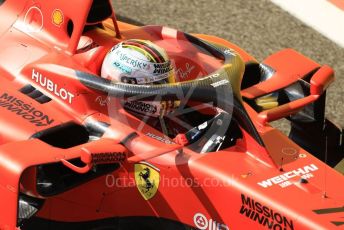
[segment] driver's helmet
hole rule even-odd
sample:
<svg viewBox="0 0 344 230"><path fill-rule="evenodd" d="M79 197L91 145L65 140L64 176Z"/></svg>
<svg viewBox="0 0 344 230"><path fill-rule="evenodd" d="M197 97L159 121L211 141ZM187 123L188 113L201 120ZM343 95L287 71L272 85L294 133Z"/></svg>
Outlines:
<svg viewBox="0 0 344 230"><path fill-rule="evenodd" d="M155 84L174 83L175 81L171 62L165 50L152 42L147 40L131 39L119 43L109 51L104 60L101 71L101 76L112 81L133 84ZM170 111L178 104L173 102L126 101L124 105L126 109L128 109L141 114L152 116L157 116Z"/></svg>

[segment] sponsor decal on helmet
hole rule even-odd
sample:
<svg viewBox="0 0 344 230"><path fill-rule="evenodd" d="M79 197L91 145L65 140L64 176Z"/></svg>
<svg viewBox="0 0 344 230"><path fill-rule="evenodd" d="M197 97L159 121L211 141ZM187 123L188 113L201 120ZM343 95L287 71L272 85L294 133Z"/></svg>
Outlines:
<svg viewBox="0 0 344 230"><path fill-rule="evenodd" d="M53 124L54 120L47 115L43 112L39 110L38 110L30 104L7 93L3 93L0 97L0 107L4 108L18 116L19 116L28 121L36 126L47 126Z"/></svg>
<svg viewBox="0 0 344 230"><path fill-rule="evenodd" d="M165 79L168 78L169 74L168 72L165 72L159 75L153 75L147 79L148 81L153 82L160 81Z"/></svg>
<svg viewBox="0 0 344 230"><path fill-rule="evenodd" d="M116 61L112 64L122 72L127 74L131 74L133 70L131 70L133 69L129 67L125 65L124 65L117 61Z"/></svg>
<svg viewBox="0 0 344 230"><path fill-rule="evenodd" d="M120 63L123 65L126 65L133 68L148 72L149 73L158 74L170 72L172 69L171 62L169 61L162 63L154 63L149 61L143 60L140 59L129 54L125 52L125 48L123 48L121 44L117 44L114 49L111 50L111 52L115 52L114 54L115 62Z"/></svg>
<svg viewBox="0 0 344 230"><path fill-rule="evenodd" d="M146 84L155 82L164 80L164 79L168 78L168 74L164 74L160 75L152 75L148 77L149 76L137 77L132 77L122 76L121 78L121 82L131 84Z"/></svg>
<svg viewBox="0 0 344 230"><path fill-rule="evenodd" d="M171 62L169 61L162 63L153 63L154 68L157 69L170 69L171 67Z"/></svg>
<svg viewBox="0 0 344 230"><path fill-rule="evenodd" d="M60 87L55 83L49 79L44 76L40 73L34 69L32 71L32 80L34 80L42 86L54 94L70 104L72 104L72 101L75 96L75 95L71 93L67 90L64 88Z"/></svg>
<svg viewBox="0 0 344 230"><path fill-rule="evenodd" d="M135 182L138 189L140 193L145 200L149 200L153 198L157 192L159 187L160 179L160 170L152 165L145 162L143 163L135 164L134 166L134 170Z"/></svg>
<svg viewBox="0 0 344 230"><path fill-rule="evenodd" d="M304 167L293 170L263 181L257 183L261 186L261 187L266 188L270 187L274 185L278 185L283 188L287 187L293 184L293 183L288 180L292 178L299 176L304 179L308 179L314 177L314 176L311 172L317 171L318 169L317 165L312 164L310 165L304 166Z"/></svg>
<svg viewBox="0 0 344 230"><path fill-rule="evenodd" d="M150 79L147 77L138 77L140 78L136 78L134 82L137 82L134 84L146 84L150 82Z"/></svg>
<svg viewBox="0 0 344 230"><path fill-rule="evenodd" d="M142 78L139 82L138 79L131 77L124 76L122 77L121 78L121 82L131 84L140 84L138 83L142 82Z"/></svg>
<svg viewBox="0 0 344 230"><path fill-rule="evenodd" d="M128 54L123 53L122 54L120 50L116 50L117 57L118 61L119 61L128 65L134 68L142 69L143 70L147 69L147 67L149 64L149 62L144 61L137 58L134 58L128 55Z"/></svg>
<svg viewBox="0 0 344 230"><path fill-rule="evenodd" d="M60 27L61 25L64 21L64 16L63 12L59 9L55 9L52 14L52 23L57 26Z"/></svg>
<svg viewBox="0 0 344 230"><path fill-rule="evenodd" d="M208 219L204 214L200 213L196 213L193 218L194 223L196 227L200 230L229 230L229 227L226 225L218 222L212 219Z"/></svg>
<svg viewBox="0 0 344 230"><path fill-rule="evenodd" d="M163 68L155 68L153 72L153 74L164 74L170 72L172 69L170 65L169 67Z"/></svg>
<svg viewBox="0 0 344 230"><path fill-rule="evenodd" d="M293 230L294 226L293 221L289 219L281 214L266 206L243 194L241 194L242 205L240 210L240 214L252 220L257 222L261 225L268 228L269 229L276 229Z"/></svg>

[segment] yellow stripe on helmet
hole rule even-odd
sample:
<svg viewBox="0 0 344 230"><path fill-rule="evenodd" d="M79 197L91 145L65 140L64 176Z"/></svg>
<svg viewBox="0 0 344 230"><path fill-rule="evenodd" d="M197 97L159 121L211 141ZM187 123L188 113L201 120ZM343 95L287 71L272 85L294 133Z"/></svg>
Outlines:
<svg viewBox="0 0 344 230"><path fill-rule="evenodd" d="M125 44L121 45L125 48L129 48L137 51L141 53L145 56L151 61L155 62L156 63L157 61L155 59L150 53L143 49L137 46Z"/></svg>

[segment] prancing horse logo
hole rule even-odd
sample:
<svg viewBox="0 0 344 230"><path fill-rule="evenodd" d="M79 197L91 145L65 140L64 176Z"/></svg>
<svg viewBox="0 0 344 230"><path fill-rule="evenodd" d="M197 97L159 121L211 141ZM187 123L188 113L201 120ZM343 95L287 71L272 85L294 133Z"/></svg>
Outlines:
<svg viewBox="0 0 344 230"><path fill-rule="evenodd" d="M159 169L155 168L155 167L150 165L147 163L138 163L140 164L135 164L135 179L136 185L140 193L146 201L152 198L153 198L157 191L159 186L160 178Z"/></svg>
<svg viewBox="0 0 344 230"><path fill-rule="evenodd" d="M144 180L146 184L145 186L146 192L150 192L148 191L154 187L154 181L153 183L149 180L150 174L150 170L147 166L147 168L144 168L142 172L140 172L139 176Z"/></svg>

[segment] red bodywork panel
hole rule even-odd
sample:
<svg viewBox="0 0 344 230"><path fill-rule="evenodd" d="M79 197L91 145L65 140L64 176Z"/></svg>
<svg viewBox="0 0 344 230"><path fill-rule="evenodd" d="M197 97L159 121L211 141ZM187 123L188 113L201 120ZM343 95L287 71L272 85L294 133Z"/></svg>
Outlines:
<svg viewBox="0 0 344 230"><path fill-rule="evenodd" d="M57 1L35 0L6 0L0 7L0 145L0 229L16 229L18 214L18 196L22 193L45 200L44 204L37 217L58 222L84 222L113 218L136 217L153 217L175 221L194 228L205 229L267 229L269 222L274 229L339 229L343 227L344 183L343 176L298 146L277 130L266 124L268 118L272 119L293 113L303 106L316 100L333 79L333 70L329 67L320 65L291 49L284 50L267 58L264 62L276 71L270 79L243 90L241 95L250 100L283 88L311 72L319 69L312 82L311 95L299 101L259 114L247 104L243 104L264 145L258 143L247 130L241 128L242 136L235 145L216 152L201 154L168 139L159 131L147 124L143 125L141 121L123 109L117 99L88 87L79 80L78 71L100 76L101 63L109 49L120 41L131 38L152 39L160 30L162 43L176 61L176 66L183 69L186 63L192 64L203 76L209 74L209 69L217 69L222 65L218 60L181 45L174 30L163 27L138 27L117 21L112 11L103 21L90 23L87 19L93 0ZM49 196L40 194L36 187L36 168L41 165L58 164L82 174L89 172L96 162L100 164L117 164L118 168L78 184L71 189ZM108 123L100 140L81 143L67 148L54 146L41 137L48 129L71 123L81 127L93 122ZM257 61L233 43L208 35L194 35L211 43L232 49L239 54L245 63ZM147 167L155 179L156 191L147 195L140 188L137 174ZM50 100L42 103L24 90L29 84ZM196 79L197 75L190 71L189 75L177 74L177 80L184 81ZM89 38L97 45L89 47L82 46ZM77 166L72 159L80 159L86 166ZM110 161L103 158L103 153L112 153ZM91 27L102 22L103 27ZM175 186L173 180L178 180Z"/></svg>

